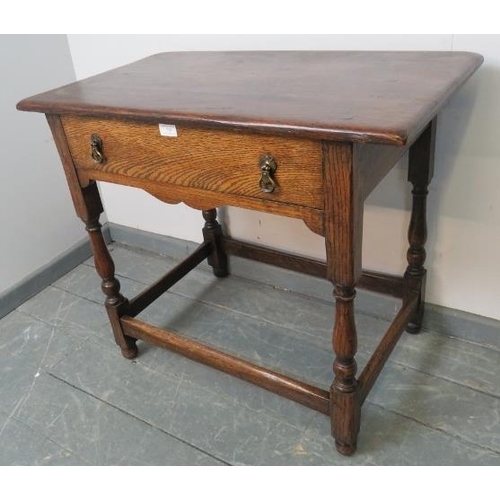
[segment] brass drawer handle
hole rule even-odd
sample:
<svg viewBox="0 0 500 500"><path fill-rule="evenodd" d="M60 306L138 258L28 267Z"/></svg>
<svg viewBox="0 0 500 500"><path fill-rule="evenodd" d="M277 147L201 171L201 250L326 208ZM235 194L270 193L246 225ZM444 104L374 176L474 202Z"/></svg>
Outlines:
<svg viewBox="0 0 500 500"><path fill-rule="evenodd" d="M103 144L102 140L98 134L91 134L91 157L96 163L101 164L105 163L106 159L103 152Z"/></svg>
<svg viewBox="0 0 500 500"><path fill-rule="evenodd" d="M261 157L259 161L259 166L261 170L261 177L259 183L261 190L266 193L271 193L275 190L276 186L276 182L273 178L273 175L277 168L277 163L273 156L269 154L266 154Z"/></svg>

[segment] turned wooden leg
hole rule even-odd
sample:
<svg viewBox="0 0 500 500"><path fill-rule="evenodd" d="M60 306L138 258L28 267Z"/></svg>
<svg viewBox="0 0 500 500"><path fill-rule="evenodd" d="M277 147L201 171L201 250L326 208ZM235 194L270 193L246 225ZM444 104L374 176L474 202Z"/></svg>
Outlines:
<svg viewBox="0 0 500 500"><path fill-rule="evenodd" d="M115 267L103 237L98 217L85 221L86 229L89 235L91 246L93 252L96 271L102 279L102 290L106 296L105 305L111 324L115 340L125 358L132 359L136 357L138 353L136 344L136 340L124 334L120 322L120 317L128 305L128 301L120 292L120 284L114 275Z"/></svg>
<svg viewBox="0 0 500 500"><path fill-rule="evenodd" d="M336 310L332 341L335 358L333 365L334 378L330 391L331 428L337 450L344 455L351 455L355 452L360 424L360 412L361 404L356 376L357 368L355 358L357 347L357 337L354 314L355 285L361 274L362 225L363 209L363 201L359 174L354 163L352 149L349 144L327 143L324 148L323 164L324 168L325 226L325 238L327 258L327 276L334 285L334 294L336 302Z"/></svg>
<svg viewBox="0 0 500 500"><path fill-rule="evenodd" d="M408 300L411 294L418 293L419 299L415 312L406 329L409 333L420 333L424 311L425 298L426 270L424 266L426 255L425 245L427 238L426 205L429 185L433 175L436 120L433 120L410 149L409 158L409 170L408 179L412 184L412 207L411 218L408 232L409 248L407 252L408 265L404 276L405 282L405 300Z"/></svg>
<svg viewBox="0 0 500 500"><path fill-rule="evenodd" d="M356 441L360 423L360 401L358 396L356 375L357 365L354 358L357 348L357 337L354 318L354 300L356 293L354 287L336 285L334 293L336 304L336 312L333 336L333 348L336 355L333 365L334 381L331 387L332 430L337 450L344 455L352 455L356 449Z"/></svg>
<svg viewBox="0 0 500 500"><path fill-rule="evenodd" d="M135 358L137 354L136 340L124 334L120 322L120 318L128 306L128 301L120 292L120 284L115 275L115 266L103 237L99 220L100 215L103 209L97 186L94 182L87 187L82 189L82 200L85 205L85 209L79 211L80 216L85 224L89 237L97 273L102 279L102 290L106 297L105 304L116 343L120 348L123 356L129 359Z"/></svg>
<svg viewBox="0 0 500 500"><path fill-rule="evenodd" d="M217 215L216 209L212 209L208 210L203 210L202 213L205 223L203 230L204 241L211 242L213 249L207 260L210 266L212 266L214 275L218 277L224 277L228 275L228 263L227 256L224 250L222 238L223 237L222 228L216 219Z"/></svg>

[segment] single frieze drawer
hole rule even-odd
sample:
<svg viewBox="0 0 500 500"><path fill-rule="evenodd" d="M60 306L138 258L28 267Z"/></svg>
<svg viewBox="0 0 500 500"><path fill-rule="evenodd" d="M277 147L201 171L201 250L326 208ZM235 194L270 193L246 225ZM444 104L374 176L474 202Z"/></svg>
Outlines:
<svg viewBox="0 0 500 500"><path fill-rule="evenodd" d="M81 180L109 180L119 182L119 178L133 178L203 190L314 208L323 210L322 179L322 150L320 141L254 134L180 127L170 128L169 132L177 136L164 136L160 134L159 124L152 124L123 120L68 116L61 116L62 121L70 150Z"/></svg>

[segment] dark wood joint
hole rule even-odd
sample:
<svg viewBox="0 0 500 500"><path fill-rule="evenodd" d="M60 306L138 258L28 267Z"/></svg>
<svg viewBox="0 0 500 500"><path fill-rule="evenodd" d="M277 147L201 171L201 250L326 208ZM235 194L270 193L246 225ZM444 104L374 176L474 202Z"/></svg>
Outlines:
<svg viewBox="0 0 500 500"><path fill-rule="evenodd" d="M205 223L203 230L203 237L205 242L209 242L212 246L212 250L207 259L208 263L212 267L214 275L217 277L226 277L229 273L227 256L224 247L224 237L222 228L217 219L217 213L216 209L212 209L208 210L203 210L202 213Z"/></svg>

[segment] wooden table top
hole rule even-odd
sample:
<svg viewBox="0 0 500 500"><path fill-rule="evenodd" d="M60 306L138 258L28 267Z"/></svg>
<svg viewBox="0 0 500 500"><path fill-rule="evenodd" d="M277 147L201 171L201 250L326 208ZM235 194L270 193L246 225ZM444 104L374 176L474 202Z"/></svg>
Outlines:
<svg viewBox="0 0 500 500"><path fill-rule="evenodd" d="M481 65L483 58L479 54L459 52L284 51L275 52L260 51L256 52L182 52L162 53L21 101L17 109L57 114L78 114L118 118L136 119L157 122L333 140L404 145L414 139L451 96Z"/></svg>

